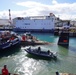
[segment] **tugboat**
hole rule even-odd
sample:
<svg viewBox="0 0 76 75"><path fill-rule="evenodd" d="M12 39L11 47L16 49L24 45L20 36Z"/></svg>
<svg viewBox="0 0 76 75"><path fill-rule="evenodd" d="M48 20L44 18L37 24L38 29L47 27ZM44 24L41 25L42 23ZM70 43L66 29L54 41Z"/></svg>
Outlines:
<svg viewBox="0 0 76 75"><path fill-rule="evenodd" d="M46 51L42 51L40 47L39 47L35 49L31 49L31 47L28 48L24 50L26 51L26 52L30 54L35 56L42 57L50 59L57 59L57 57L56 53L51 52L50 50Z"/></svg>

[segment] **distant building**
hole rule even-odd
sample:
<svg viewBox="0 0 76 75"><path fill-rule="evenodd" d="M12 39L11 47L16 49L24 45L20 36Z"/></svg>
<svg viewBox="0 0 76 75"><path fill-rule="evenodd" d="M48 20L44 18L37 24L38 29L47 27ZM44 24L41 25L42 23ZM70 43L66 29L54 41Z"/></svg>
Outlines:
<svg viewBox="0 0 76 75"><path fill-rule="evenodd" d="M72 20L74 21L70 21L70 23L71 25L76 27L76 20Z"/></svg>
<svg viewBox="0 0 76 75"><path fill-rule="evenodd" d="M10 19L0 19L0 29L12 29L13 27L9 20Z"/></svg>

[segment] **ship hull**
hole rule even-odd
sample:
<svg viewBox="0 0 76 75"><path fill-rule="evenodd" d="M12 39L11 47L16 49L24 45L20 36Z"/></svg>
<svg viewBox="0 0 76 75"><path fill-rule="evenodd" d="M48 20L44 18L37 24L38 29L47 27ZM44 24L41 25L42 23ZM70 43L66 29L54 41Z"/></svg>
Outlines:
<svg viewBox="0 0 76 75"><path fill-rule="evenodd" d="M54 31L54 29L44 29L46 30L42 29L22 29L14 28L13 31L24 32L41 32L39 33L44 32L49 32L53 33Z"/></svg>

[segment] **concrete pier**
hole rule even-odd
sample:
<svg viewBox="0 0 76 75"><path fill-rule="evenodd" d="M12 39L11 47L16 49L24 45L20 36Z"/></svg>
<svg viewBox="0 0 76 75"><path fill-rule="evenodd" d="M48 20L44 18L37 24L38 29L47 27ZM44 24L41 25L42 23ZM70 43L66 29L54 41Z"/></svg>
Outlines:
<svg viewBox="0 0 76 75"><path fill-rule="evenodd" d="M62 47L67 47L68 49L69 43L69 31L68 30L66 31L62 31L59 37L58 44L59 45L64 46Z"/></svg>
<svg viewBox="0 0 76 75"><path fill-rule="evenodd" d="M38 40L37 41L35 40L31 41L21 41L21 46L34 45L47 45L51 44L51 43Z"/></svg>

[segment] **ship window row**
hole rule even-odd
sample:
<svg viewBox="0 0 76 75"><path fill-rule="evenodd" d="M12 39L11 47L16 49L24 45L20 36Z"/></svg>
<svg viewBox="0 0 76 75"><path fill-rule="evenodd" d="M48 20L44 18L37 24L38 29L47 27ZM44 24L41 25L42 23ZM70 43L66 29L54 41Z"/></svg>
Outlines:
<svg viewBox="0 0 76 75"><path fill-rule="evenodd" d="M41 22L45 21L49 21L49 20L53 22L55 19L54 18L46 19L29 19L31 20L19 18L18 20L20 21L21 19L22 22L27 21L35 22L40 21ZM17 21L16 20L16 22L17 22Z"/></svg>
<svg viewBox="0 0 76 75"><path fill-rule="evenodd" d="M34 19L34 22L39 21L44 22L46 19L41 20L39 19L40 20ZM47 22L49 20L53 22L54 20L54 18L50 18L52 19L48 19Z"/></svg>
<svg viewBox="0 0 76 75"><path fill-rule="evenodd" d="M40 23L42 24L38 23L34 23L33 25L51 25L51 23ZM31 23L24 23L24 25L31 25Z"/></svg>
<svg viewBox="0 0 76 75"><path fill-rule="evenodd" d="M23 25L30 25L30 23L26 23Z"/></svg>
<svg viewBox="0 0 76 75"><path fill-rule="evenodd" d="M21 27L23 26L19 27L15 27L18 28L27 28L25 27Z"/></svg>

